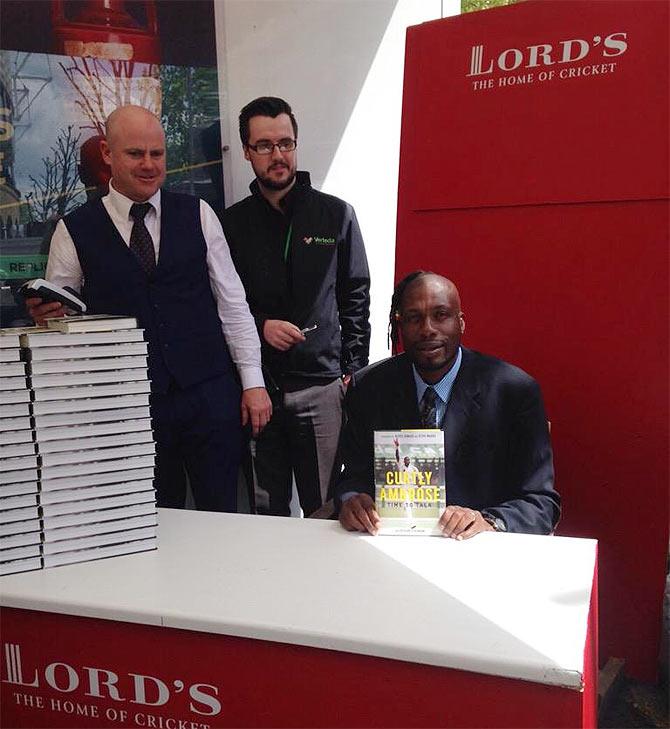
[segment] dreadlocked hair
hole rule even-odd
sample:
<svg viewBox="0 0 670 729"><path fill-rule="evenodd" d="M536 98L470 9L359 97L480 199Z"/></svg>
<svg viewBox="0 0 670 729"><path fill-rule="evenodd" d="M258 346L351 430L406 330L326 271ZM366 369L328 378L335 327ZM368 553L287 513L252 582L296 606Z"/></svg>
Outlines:
<svg viewBox="0 0 670 729"><path fill-rule="evenodd" d="M421 277L429 275L436 275L432 271L417 270L408 274L396 284L392 297L387 334L387 344L391 349L393 355L397 354L397 349L399 338L399 333L398 326L400 315L400 309L404 294L408 286Z"/></svg>

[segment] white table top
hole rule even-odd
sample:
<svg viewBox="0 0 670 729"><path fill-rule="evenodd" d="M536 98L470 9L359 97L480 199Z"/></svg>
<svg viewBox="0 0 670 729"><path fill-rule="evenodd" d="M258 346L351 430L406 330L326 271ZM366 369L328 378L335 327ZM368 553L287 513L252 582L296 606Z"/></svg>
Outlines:
<svg viewBox="0 0 670 729"><path fill-rule="evenodd" d="M0 605L274 641L441 666L579 689L582 683L583 657L596 552L595 540L489 533L462 542L436 537L372 537L344 532L337 522L160 509L158 551L0 577Z"/></svg>

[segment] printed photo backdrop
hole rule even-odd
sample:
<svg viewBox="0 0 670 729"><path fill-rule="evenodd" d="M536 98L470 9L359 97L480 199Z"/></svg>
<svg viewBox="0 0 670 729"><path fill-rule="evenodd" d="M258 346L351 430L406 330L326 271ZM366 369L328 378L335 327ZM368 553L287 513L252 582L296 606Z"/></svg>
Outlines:
<svg viewBox="0 0 670 729"><path fill-rule="evenodd" d="M161 120L166 132L168 174L166 187L205 198L219 214L224 207L219 116L219 102L212 2L190 3L187 15L183 2L133 2L93 0L17 3L9 1L2 4L2 34L0 52L0 326L25 324L25 311L16 291L23 281L44 275L51 235L58 220L90 197L104 191L99 154L99 135L104 135L105 119L116 107L135 103L149 109ZM189 50L195 62L188 64Z"/></svg>

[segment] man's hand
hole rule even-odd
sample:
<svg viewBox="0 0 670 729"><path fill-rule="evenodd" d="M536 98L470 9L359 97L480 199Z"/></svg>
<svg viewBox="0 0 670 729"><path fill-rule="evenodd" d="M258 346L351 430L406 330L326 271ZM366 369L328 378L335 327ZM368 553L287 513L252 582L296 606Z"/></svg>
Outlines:
<svg viewBox="0 0 670 729"><path fill-rule="evenodd" d="M470 538L483 531L495 531L495 529L487 522L479 511L455 505L450 505L445 510L439 520L438 525L442 532L443 536L461 540Z"/></svg>
<svg viewBox="0 0 670 729"><path fill-rule="evenodd" d="M351 497L343 503L340 512L339 519L342 526L349 531L354 531L367 532L372 535L376 535L379 527L380 519L375 507L373 499L367 494L363 493Z"/></svg>
<svg viewBox="0 0 670 729"><path fill-rule="evenodd" d="M256 387L244 390L242 394L241 403L241 417L243 426L251 423L253 437L258 436L261 431L270 420L272 415L272 404L265 387Z"/></svg>
<svg viewBox="0 0 670 729"><path fill-rule="evenodd" d="M305 341L305 337L297 326L288 321L267 319L264 323L263 328L263 336L266 342L275 348L281 351L286 351L296 344Z"/></svg>
<svg viewBox="0 0 670 729"><path fill-rule="evenodd" d="M29 315L37 325L43 325L45 317L62 317L67 314L68 309L58 302L42 303L42 299L37 297L26 298L25 304Z"/></svg>

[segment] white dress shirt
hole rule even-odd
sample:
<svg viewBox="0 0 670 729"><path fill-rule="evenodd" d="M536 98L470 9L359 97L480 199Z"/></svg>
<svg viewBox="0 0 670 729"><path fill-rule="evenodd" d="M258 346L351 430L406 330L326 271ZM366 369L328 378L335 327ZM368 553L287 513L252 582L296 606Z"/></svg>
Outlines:
<svg viewBox="0 0 670 729"><path fill-rule="evenodd" d="M212 208L200 199L200 218L202 231L207 247L207 260L210 282L223 332L232 358L238 370L243 389L265 386L261 368L260 342L254 320L249 310L243 286L235 269L221 225ZM60 219L52 237L46 273L46 279L60 286L69 286L81 292L83 281L83 274L74 243L64 223ZM114 189L112 180L108 194L102 198L102 203L126 245L130 245L130 237L134 221L130 216L131 200ZM157 262L160 250L161 193L159 189L147 202L152 206L143 219L153 241Z"/></svg>

